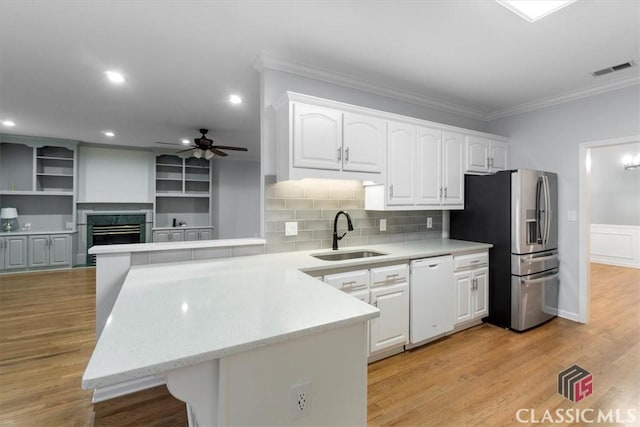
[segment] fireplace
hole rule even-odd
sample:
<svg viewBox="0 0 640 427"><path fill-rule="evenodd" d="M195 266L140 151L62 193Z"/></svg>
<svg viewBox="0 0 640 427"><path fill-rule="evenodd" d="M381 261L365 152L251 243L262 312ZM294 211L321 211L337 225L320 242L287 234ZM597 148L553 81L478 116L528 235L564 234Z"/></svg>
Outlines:
<svg viewBox="0 0 640 427"><path fill-rule="evenodd" d="M93 245L128 244L145 242L145 226L146 216L143 214L138 215L130 214L87 214L87 252ZM95 256L87 254L87 265L95 265Z"/></svg>

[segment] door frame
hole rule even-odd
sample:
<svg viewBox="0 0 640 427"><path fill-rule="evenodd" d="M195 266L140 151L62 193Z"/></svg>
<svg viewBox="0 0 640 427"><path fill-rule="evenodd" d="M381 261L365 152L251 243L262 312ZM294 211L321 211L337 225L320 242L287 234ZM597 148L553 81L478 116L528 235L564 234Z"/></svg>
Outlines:
<svg viewBox="0 0 640 427"><path fill-rule="evenodd" d="M578 171L579 172L578 181L578 292L579 305L578 322L587 323L589 319L590 309L590 260L591 234L590 230L591 222L590 196L591 182L591 149L595 148L619 145L629 143L640 142L640 134L612 139L601 140L579 143Z"/></svg>

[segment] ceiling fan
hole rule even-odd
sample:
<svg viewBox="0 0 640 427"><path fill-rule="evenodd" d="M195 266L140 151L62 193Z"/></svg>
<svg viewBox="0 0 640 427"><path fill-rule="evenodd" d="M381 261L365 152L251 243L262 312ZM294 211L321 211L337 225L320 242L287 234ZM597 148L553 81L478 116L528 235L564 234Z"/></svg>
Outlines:
<svg viewBox="0 0 640 427"><path fill-rule="evenodd" d="M223 157L229 156L227 155L229 154L221 150L243 151L248 152L247 148L230 146L214 145L214 141L206 136L208 129L199 129L202 137L194 138L194 145L184 150L178 151L178 153L193 151L192 155L197 158L203 157L207 160L211 159L215 155ZM174 145L179 145L179 144L160 142L156 142L157 144Z"/></svg>

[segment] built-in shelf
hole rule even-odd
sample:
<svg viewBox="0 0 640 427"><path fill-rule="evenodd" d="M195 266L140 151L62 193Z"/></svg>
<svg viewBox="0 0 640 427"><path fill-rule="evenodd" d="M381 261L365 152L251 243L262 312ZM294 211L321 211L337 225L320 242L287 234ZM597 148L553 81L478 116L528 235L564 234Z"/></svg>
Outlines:
<svg viewBox="0 0 640 427"><path fill-rule="evenodd" d="M44 156L38 156L35 158L45 160L54 160L69 161L73 161L73 158L62 157Z"/></svg>
<svg viewBox="0 0 640 427"><path fill-rule="evenodd" d="M61 173L37 173L38 176L49 176L66 177L73 177L73 174Z"/></svg>
<svg viewBox="0 0 640 427"><path fill-rule="evenodd" d="M156 198L154 222L154 227L170 227L175 219L178 223L182 222L194 227L206 227L211 226L210 206L211 200L211 174L210 161L191 157L185 158L174 155L160 155L156 157L155 178L155 194Z"/></svg>
<svg viewBox="0 0 640 427"><path fill-rule="evenodd" d="M71 191L56 191L52 190L30 191L21 191L1 190L0 195L28 196L40 195L53 196L72 196L75 194Z"/></svg>

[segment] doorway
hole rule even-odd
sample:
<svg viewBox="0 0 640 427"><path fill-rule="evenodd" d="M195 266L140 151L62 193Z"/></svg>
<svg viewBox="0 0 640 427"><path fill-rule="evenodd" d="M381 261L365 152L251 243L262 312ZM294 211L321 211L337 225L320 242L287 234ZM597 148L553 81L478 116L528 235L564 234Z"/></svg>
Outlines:
<svg viewBox="0 0 640 427"><path fill-rule="evenodd" d="M590 283L591 241L592 210L591 205L591 193L593 186L592 177L592 156L598 148L611 148L616 146L640 144L640 135L614 139L581 143L579 147L579 204L578 208L579 224L578 242L579 270L579 321L587 323L589 319ZM623 169L622 158L618 167ZM598 218L602 218L601 213L597 212ZM628 172L640 173L634 170ZM640 197L637 193L635 197Z"/></svg>

